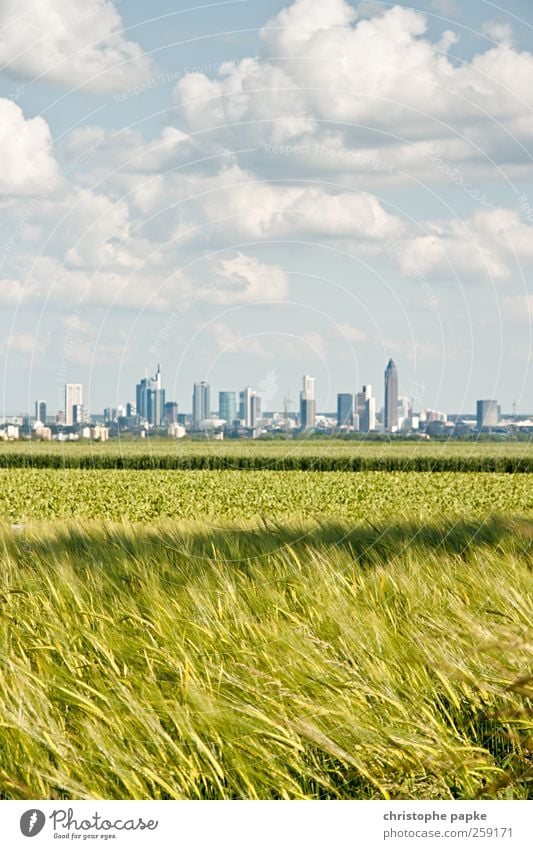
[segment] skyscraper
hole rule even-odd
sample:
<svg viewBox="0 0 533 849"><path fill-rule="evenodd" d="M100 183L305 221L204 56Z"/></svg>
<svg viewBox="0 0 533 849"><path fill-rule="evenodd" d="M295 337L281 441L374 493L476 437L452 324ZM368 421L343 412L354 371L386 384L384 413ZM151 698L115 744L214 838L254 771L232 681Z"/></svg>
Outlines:
<svg viewBox="0 0 533 849"><path fill-rule="evenodd" d="M250 387L246 387L239 395L239 417L244 423L244 427L254 430L257 426L261 417L261 399L257 392Z"/></svg>
<svg viewBox="0 0 533 849"><path fill-rule="evenodd" d="M359 427L359 431L367 433L376 429L375 403L375 399L372 394L372 385L363 385L362 392L357 393L356 399L355 412L358 417Z"/></svg>
<svg viewBox="0 0 533 849"><path fill-rule="evenodd" d="M167 424L176 424L178 419L178 406L177 402L165 402L164 409L164 419Z"/></svg>
<svg viewBox="0 0 533 849"><path fill-rule="evenodd" d="M162 387L161 367L158 365L156 373L154 377L145 377L137 384L136 391L136 403L137 413L142 419L155 427L160 427L163 419L165 400L165 391Z"/></svg>
<svg viewBox="0 0 533 849"><path fill-rule="evenodd" d="M396 367L392 359L390 359L385 371L385 382L384 387L385 391L384 406L384 430L387 432L392 432L396 430L398 425L398 375Z"/></svg>
<svg viewBox="0 0 533 849"><path fill-rule="evenodd" d="M46 424L47 410L47 406L45 401L41 400L37 400L35 403L35 419L42 422L44 424Z"/></svg>
<svg viewBox="0 0 533 849"><path fill-rule="evenodd" d="M480 432L484 428L489 428L497 426L499 419L498 408L498 404L496 400L485 400L477 400L477 428Z"/></svg>
<svg viewBox="0 0 533 849"><path fill-rule="evenodd" d="M210 417L211 412L210 403L210 386L205 380L194 384L192 404L193 404L193 429L197 430L201 429L203 421Z"/></svg>
<svg viewBox="0 0 533 849"><path fill-rule="evenodd" d="M364 385L363 390L365 401L365 408L364 427L360 428L365 432L370 432L376 430L376 401L372 394L372 385Z"/></svg>
<svg viewBox="0 0 533 849"><path fill-rule="evenodd" d="M73 426L74 418L73 408L83 406L83 389L82 384L65 384L65 424L68 426Z"/></svg>
<svg viewBox="0 0 533 849"><path fill-rule="evenodd" d="M300 427L303 429L311 429L315 427L316 413L315 388L315 379L307 375L303 375L303 388L300 394Z"/></svg>
<svg viewBox="0 0 533 849"><path fill-rule="evenodd" d="M352 394L344 393L339 393L337 396L337 427L341 428L353 426L354 406L354 397Z"/></svg>
<svg viewBox="0 0 533 849"><path fill-rule="evenodd" d="M236 418L236 393L231 391L221 391L219 394L219 417L227 422L230 427Z"/></svg>

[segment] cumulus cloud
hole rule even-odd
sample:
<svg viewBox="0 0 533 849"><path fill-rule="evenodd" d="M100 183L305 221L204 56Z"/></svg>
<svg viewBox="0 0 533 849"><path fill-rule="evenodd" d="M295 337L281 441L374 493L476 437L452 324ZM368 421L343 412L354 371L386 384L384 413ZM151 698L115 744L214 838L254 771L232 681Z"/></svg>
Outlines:
<svg viewBox="0 0 533 849"><path fill-rule="evenodd" d="M216 285L209 287L206 293L206 299L217 304L227 304L271 301L275 302L285 300L288 293L288 281L287 274L282 268L259 262L256 258L239 252L234 257L222 259L211 264L211 268Z"/></svg>
<svg viewBox="0 0 533 849"><path fill-rule="evenodd" d="M94 91L109 91L122 89L146 79L153 71L151 63L137 43L127 40L122 33L122 20L114 4L108 0L38 0L4 0L0 6L0 59L7 72L25 77L42 78L71 87L79 85Z"/></svg>
<svg viewBox="0 0 533 849"><path fill-rule="evenodd" d="M448 140L461 139L464 160L484 156L474 147L490 128L491 152L496 141L515 139L522 143L533 138L533 54L511 48L505 27L490 28L501 42L458 66L446 53L458 36L449 30L435 43L427 36L427 15L398 5L368 19L357 19L353 7L343 0L323 4L320 0L297 0L263 28L264 55L221 68L214 80L201 72L186 76L177 82L174 93L178 119L189 132L202 131L201 145L234 149L250 145L311 143L338 146L347 152L369 147L382 148L393 161L395 146L437 139L442 148ZM358 171L360 163L346 155L332 160L340 171Z"/></svg>
<svg viewBox="0 0 533 849"><path fill-rule="evenodd" d="M378 200L373 195L360 191L329 191L320 186L285 185L257 180L254 175L235 167L223 170L216 181L208 181L212 191L203 193L200 202L202 217L207 219L214 227L222 227L225 233L253 239L268 239L298 237L337 239L375 239L401 234L404 225L398 218L386 212Z"/></svg>
<svg viewBox="0 0 533 849"><path fill-rule="evenodd" d="M45 353L50 347L52 339L51 334L47 334L43 337L37 340L33 334L27 333L14 334L3 339L0 344L0 348L6 355L15 353L26 356L28 355Z"/></svg>
<svg viewBox="0 0 533 849"><path fill-rule="evenodd" d="M9 100L0 97L0 192L12 195L27 195L39 193L48 185L56 183L59 178L59 170L53 154L51 134L47 122L42 118L25 119L21 107Z"/></svg>
<svg viewBox="0 0 533 849"><path fill-rule="evenodd" d="M460 279L475 277L489 282L506 280L523 264L533 262L533 228L524 223L514 210L498 208L493 210L480 212L463 221L457 220L429 222L425 224L426 233L400 242L390 242L387 247L406 276L418 278L426 275L434 279L444 278L449 279L458 275Z"/></svg>

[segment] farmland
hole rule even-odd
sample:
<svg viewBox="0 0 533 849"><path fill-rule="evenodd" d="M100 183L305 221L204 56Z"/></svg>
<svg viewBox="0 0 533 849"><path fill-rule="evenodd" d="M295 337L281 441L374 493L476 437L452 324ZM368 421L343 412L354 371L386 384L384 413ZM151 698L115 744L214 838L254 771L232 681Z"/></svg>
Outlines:
<svg viewBox="0 0 533 849"><path fill-rule="evenodd" d="M350 798L433 799L527 798L531 767L530 611L533 525L523 520L434 522L424 525L397 517L395 524L314 523L293 521L277 527L239 522L210 530L197 523L163 521L154 527L77 521L2 531L3 567L1 576L0 783L7 798L268 799Z"/></svg>
<svg viewBox="0 0 533 849"><path fill-rule="evenodd" d="M408 471L533 472L533 448L530 442L474 442L376 441L332 439L263 440L251 441L173 440L155 438L144 440L113 440L106 443L77 443L9 442L0 447L0 468L66 468L142 470L146 469L235 470L241 469L303 471Z"/></svg>
<svg viewBox="0 0 533 849"><path fill-rule="evenodd" d="M530 476L492 473L324 472L220 471L173 471L0 469L0 517L15 522L41 518L47 519L78 517L139 521L155 521L162 517L180 519L208 518L213 520L267 518L286 519L296 516L341 518L354 521L379 518L395 519L399 511L428 522L436 515L484 517L487 513L504 512L530 514L533 510L533 490Z"/></svg>
<svg viewBox="0 0 533 849"><path fill-rule="evenodd" d="M529 473L511 474L517 462L532 462L528 444L421 445L328 443L176 445L161 441L143 445L6 445L0 470L0 710L0 793L4 798L267 799L439 799L528 798L531 791L531 571L533 563L533 495ZM344 463L361 458L377 471L320 471L320 457ZM434 469L450 463L460 471L424 471L428 457ZM196 461L200 468L172 468L175 459ZM275 470L288 455L297 460L295 469ZM256 468L258 456L275 463L274 468ZM221 468L201 467L212 457Z"/></svg>

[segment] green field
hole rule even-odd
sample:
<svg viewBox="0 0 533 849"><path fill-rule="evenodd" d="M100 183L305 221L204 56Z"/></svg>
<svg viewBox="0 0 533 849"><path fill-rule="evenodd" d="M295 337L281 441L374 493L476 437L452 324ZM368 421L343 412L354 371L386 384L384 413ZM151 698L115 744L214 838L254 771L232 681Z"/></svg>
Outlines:
<svg viewBox="0 0 533 849"><path fill-rule="evenodd" d="M530 628L533 525L523 522L436 522L424 526L399 520L395 525L358 527L340 522L323 525L291 522L279 528L238 524L212 531L193 525L160 522L155 528L74 523L3 531L4 566L1 574L2 638L0 781L7 798L219 798L397 798L436 799L527 798L531 770L531 727Z"/></svg>
<svg viewBox="0 0 533 849"><path fill-rule="evenodd" d="M530 476L493 473L361 472L175 471L0 469L0 518L17 521L76 517L122 519L136 522L157 520L162 517L181 519L250 519L257 517L288 519L296 515L320 519L327 517L356 521L389 518L394 521L400 512L429 522L436 516L482 516L494 512L529 514L533 511L533 489Z"/></svg>
<svg viewBox="0 0 533 849"><path fill-rule="evenodd" d="M105 443L7 442L0 446L0 467L123 469L135 470L154 469L232 470L247 469L265 470L381 471L475 471L533 472L533 444L529 442L485 442L379 441L330 439L248 440L171 440L162 439L112 440Z"/></svg>
<svg viewBox="0 0 533 849"><path fill-rule="evenodd" d="M6 798L270 799L353 798L434 799L530 798L533 773L533 707L532 642L533 492L530 475L491 471L307 471L20 468L0 468L0 795ZM439 461L531 460L528 445L414 446ZM7 445L3 457L66 457L82 466L94 446L51 446ZM412 445L329 445L341 458L395 456L403 464ZM218 459L279 458L286 445L217 444ZM160 442L151 456L206 457L206 445ZM322 457L323 444L290 444L303 459ZM132 442L123 454L136 462L149 454ZM102 445L93 449L116 464L117 446Z"/></svg>

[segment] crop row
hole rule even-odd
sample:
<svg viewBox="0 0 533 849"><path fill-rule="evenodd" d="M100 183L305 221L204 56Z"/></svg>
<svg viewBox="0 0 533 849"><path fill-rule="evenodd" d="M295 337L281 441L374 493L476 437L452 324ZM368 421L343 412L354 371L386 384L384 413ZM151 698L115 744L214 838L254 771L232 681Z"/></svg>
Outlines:
<svg viewBox="0 0 533 849"><path fill-rule="evenodd" d="M82 453L78 452L48 453L41 452L31 453L22 451L0 454L0 467L6 468L124 470L247 470L345 472L379 471L388 472L498 472L510 474L533 473L533 456L446 455L434 456L411 454L396 454L388 456L368 455L347 456L282 454L278 456L250 453L240 454L152 453Z"/></svg>

